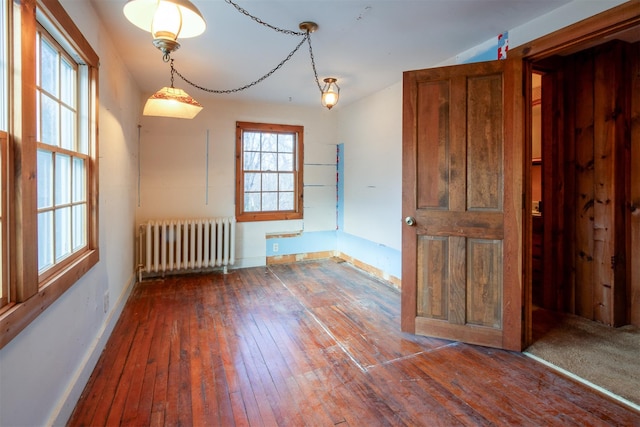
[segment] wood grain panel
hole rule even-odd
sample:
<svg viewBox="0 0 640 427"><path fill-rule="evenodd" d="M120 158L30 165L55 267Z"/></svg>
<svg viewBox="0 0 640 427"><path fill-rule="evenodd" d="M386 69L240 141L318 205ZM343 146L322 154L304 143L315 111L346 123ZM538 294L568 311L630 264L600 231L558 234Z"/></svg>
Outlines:
<svg viewBox="0 0 640 427"><path fill-rule="evenodd" d="M503 134L504 121L502 108L503 90L502 74L467 78L467 131L466 135L467 143L467 210L490 210L501 211L503 202Z"/></svg>
<svg viewBox="0 0 640 427"><path fill-rule="evenodd" d="M629 163L630 194L628 206L624 206L629 210L628 220L629 228L629 255L627 265L629 277L629 297L627 302L630 313L629 317L630 323L636 326L640 326L640 262L636 262L640 259L640 96L631 96L631 104L630 155L628 159ZM640 41L632 46L631 52L636 52L630 59L631 80L630 89L630 94L640 94Z"/></svg>
<svg viewBox="0 0 640 427"><path fill-rule="evenodd" d="M499 213L489 212L451 212L429 211L419 211L416 217L420 232L430 235L445 235L475 237L485 237L493 239L501 239L505 236L502 224L503 215Z"/></svg>
<svg viewBox="0 0 640 427"><path fill-rule="evenodd" d="M418 249L417 262L418 266L417 315L437 319L446 320L448 317L448 306L449 282L448 278L449 266L449 243L447 237L427 236L420 236L418 240Z"/></svg>
<svg viewBox="0 0 640 427"><path fill-rule="evenodd" d="M611 44L595 49L594 58L594 163L593 252L594 256L593 269L593 293L594 315L593 319L608 325L614 325L614 302L613 293L615 285L614 266L616 235L616 217L615 213L618 201L616 190L622 183L616 178L615 165L617 160L616 151L619 135L616 119L623 117L621 109L624 105L618 97L618 88L621 83L621 71L622 63L617 60L621 58L620 45L611 46Z"/></svg>
<svg viewBox="0 0 640 427"><path fill-rule="evenodd" d="M417 164L420 171L417 187L417 207L422 208L446 208L449 204L449 194L448 185L449 165L447 161L447 154L449 150L449 86L447 81L430 82L418 83L417 140Z"/></svg>
<svg viewBox="0 0 640 427"><path fill-rule="evenodd" d="M593 302L593 256L594 182L594 119L593 115L594 107L593 89L594 63L592 55L578 55L575 59L575 69L581 73L575 85L575 126L574 133L575 137L576 165L575 173L576 177L575 209L576 213L575 257L576 273L576 314L592 319L594 311Z"/></svg>
<svg viewBox="0 0 640 427"><path fill-rule="evenodd" d="M502 278L503 261L502 240L493 240L467 239L467 288L466 323L475 325L496 328L502 328L502 292L503 287Z"/></svg>

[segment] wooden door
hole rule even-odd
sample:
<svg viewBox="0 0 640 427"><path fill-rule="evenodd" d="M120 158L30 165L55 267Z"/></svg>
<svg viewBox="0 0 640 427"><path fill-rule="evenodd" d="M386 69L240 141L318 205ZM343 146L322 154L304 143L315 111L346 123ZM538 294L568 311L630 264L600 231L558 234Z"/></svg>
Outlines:
<svg viewBox="0 0 640 427"><path fill-rule="evenodd" d="M522 272L523 258L522 229L523 193L523 77L521 60L510 59L404 73L403 104L403 215L408 223L403 226L402 277L402 330L412 333L519 351L522 345Z"/></svg>

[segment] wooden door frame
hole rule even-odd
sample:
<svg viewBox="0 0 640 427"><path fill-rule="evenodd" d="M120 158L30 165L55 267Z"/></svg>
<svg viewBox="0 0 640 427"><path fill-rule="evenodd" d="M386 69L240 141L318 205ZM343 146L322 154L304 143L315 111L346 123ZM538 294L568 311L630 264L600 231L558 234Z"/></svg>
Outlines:
<svg viewBox="0 0 640 427"><path fill-rule="evenodd" d="M632 0L618 6L564 28L519 46L509 51L509 57L518 57L523 59L523 77L525 98L524 107L524 132L525 152L523 170L525 171L524 184L523 246L523 272L524 276L523 287L523 326L522 336L524 349L532 343L532 291L531 252L532 230L531 205L531 131L532 127L531 118L531 77L534 63L549 58L553 56L581 50L600 44L605 38L640 25L640 0ZM638 248L634 248L630 256L634 255Z"/></svg>

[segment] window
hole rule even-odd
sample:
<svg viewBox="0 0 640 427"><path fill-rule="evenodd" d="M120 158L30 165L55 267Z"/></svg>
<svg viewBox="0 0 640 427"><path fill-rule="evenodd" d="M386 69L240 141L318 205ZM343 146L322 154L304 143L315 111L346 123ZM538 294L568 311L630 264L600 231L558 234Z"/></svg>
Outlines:
<svg viewBox="0 0 640 427"><path fill-rule="evenodd" d="M236 217L238 221L282 220L291 219L301 219L303 215L302 193L303 181L303 127L299 126L237 122L236 145Z"/></svg>
<svg viewBox="0 0 640 427"><path fill-rule="evenodd" d="M0 281L0 310L8 304L9 294L9 287L7 258L8 250L7 217L6 211L7 207L8 173L8 143L7 139L8 103L7 87L8 77L8 48L9 28L7 14L8 1L4 0L0 0L0 186Z"/></svg>
<svg viewBox="0 0 640 427"><path fill-rule="evenodd" d="M86 67L79 65L40 27L37 36L37 55L36 78L38 133L37 168L38 244L38 271L45 278L48 272L56 271L55 267L65 262L70 256L86 247L87 202L86 191L87 166L90 161L86 136L78 130L79 116L78 98L86 98L88 94L88 84L86 76Z"/></svg>
<svg viewBox="0 0 640 427"><path fill-rule="evenodd" d="M6 344L98 262L97 167L97 111L98 57L57 0L19 2L0 0L1 35L0 58L0 91L11 96L0 105L0 124L6 124L6 133L0 129L2 198L0 202L0 232L2 236L0 306L0 348ZM16 40L9 38L11 34L20 36Z"/></svg>

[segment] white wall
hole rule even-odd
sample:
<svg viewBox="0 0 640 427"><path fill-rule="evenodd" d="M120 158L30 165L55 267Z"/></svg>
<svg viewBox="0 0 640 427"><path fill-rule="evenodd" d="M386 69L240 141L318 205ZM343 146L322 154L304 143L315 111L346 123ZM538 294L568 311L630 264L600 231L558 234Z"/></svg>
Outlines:
<svg viewBox="0 0 640 427"><path fill-rule="evenodd" d="M297 125L304 126L304 220L237 223L236 268L266 264L266 233L335 230L336 113L325 109L320 105L307 107L239 102L223 97L207 97L196 89L182 87L205 107L194 120L188 120L146 117L141 120L140 167L140 204L135 214L139 224L151 219L190 218L235 215L235 149L236 121L242 121Z"/></svg>
<svg viewBox="0 0 640 427"><path fill-rule="evenodd" d="M140 103L138 91L88 2L73 0L61 0L63 5L100 57L99 163L99 236L100 261L87 274L0 351L0 426L39 426L65 423L86 383L113 327L133 282L133 236L135 208L137 108ZM107 312L104 311L105 294L108 294Z"/></svg>
<svg viewBox="0 0 640 427"><path fill-rule="evenodd" d="M400 251L401 246L402 136L402 84L398 83L339 110L339 141L344 144L344 198L344 232Z"/></svg>

